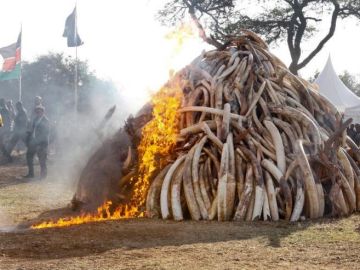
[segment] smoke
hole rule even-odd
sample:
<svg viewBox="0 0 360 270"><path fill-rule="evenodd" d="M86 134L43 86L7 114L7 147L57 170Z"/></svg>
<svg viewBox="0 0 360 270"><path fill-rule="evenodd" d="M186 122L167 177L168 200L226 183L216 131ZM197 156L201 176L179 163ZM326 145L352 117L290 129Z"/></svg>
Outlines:
<svg viewBox="0 0 360 270"><path fill-rule="evenodd" d="M58 111L59 113L47 116L51 123L51 131L48 160L48 177L40 189L41 195L38 196L37 204L51 209L64 207L69 204L72 197L75 193L80 174L91 156L101 145L106 139L110 137L123 125L125 120L129 113L120 91L116 89L110 91L101 85L96 85L97 89L86 96L86 109L79 100L79 112L75 114L73 108L65 107ZM44 104L46 111L53 106L59 106L56 101L44 98ZM104 117L110 108L115 105L116 110L110 119L104 123Z"/></svg>
<svg viewBox="0 0 360 270"><path fill-rule="evenodd" d="M5 213L7 212L3 210L0 205L0 233L6 233L13 232L21 230L20 229L14 222L10 216Z"/></svg>
<svg viewBox="0 0 360 270"><path fill-rule="evenodd" d="M149 97L149 92L155 91L167 80L170 70L178 70L186 63L201 51L203 44L195 40L188 44L189 37L183 38L181 33L174 35L175 41L167 40L162 43L162 49L161 58L158 53L154 54L145 54L142 59L142 63L136 67L136 71L132 71L126 64L117 66L117 70L123 89L117 89L113 83L99 79L94 76L81 76L88 69L84 63L80 63L79 71L85 70L80 76L78 114L74 115L74 92L72 79L73 75L66 63L70 59L66 58L64 63L64 57L60 54L50 54L24 66L23 73L23 93L22 100L30 115L33 108L33 100L36 95L41 96L46 109L46 113L51 123L51 143L49 148L48 177L41 185L37 201L38 205L45 206L49 209L62 207L69 203L76 189L77 182L83 169L91 156L101 145L104 141L115 133L123 124L130 112L134 113L144 105ZM18 83L0 83L0 96L8 99L17 100ZM113 104L117 106L115 113L109 121L102 128L100 125L107 111ZM121 52L135 51L136 47L131 43L129 50L123 48ZM149 51L158 51L159 45L154 43L152 48L148 48ZM183 46L184 41L188 42L187 46ZM180 52L178 48L184 47Z"/></svg>
<svg viewBox="0 0 360 270"><path fill-rule="evenodd" d="M12 219L7 215L5 209L0 204L0 230L1 232L1 228L5 228L4 229L9 227L14 224L13 223Z"/></svg>

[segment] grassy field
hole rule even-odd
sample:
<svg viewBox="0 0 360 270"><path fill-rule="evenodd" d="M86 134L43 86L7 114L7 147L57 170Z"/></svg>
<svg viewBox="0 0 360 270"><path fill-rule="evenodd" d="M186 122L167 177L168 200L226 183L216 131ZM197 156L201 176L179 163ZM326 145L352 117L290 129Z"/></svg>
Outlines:
<svg viewBox="0 0 360 270"><path fill-rule="evenodd" d="M274 223L266 222L245 223L225 222L178 222L143 219L136 219L87 224L65 228L38 230L26 229L28 225L42 220L72 214L67 206L73 194L74 187L55 175L51 176L45 181L25 181L20 177L27 172L21 161L13 165L0 167L0 270L39 269L255 269L360 269L360 215L354 215L348 218L331 220L327 219L290 224L283 222ZM22 224L16 229L10 226L15 224Z"/></svg>

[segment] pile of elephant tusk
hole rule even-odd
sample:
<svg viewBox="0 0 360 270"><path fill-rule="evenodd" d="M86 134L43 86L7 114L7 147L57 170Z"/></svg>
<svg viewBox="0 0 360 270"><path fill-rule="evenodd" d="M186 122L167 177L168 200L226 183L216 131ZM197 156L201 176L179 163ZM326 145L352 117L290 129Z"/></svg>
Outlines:
<svg viewBox="0 0 360 270"><path fill-rule="evenodd" d="M279 220L295 221L330 216L345 216L360 210L360 170L357 164L360 162L360 150L346 134L346 129L352 120L343 122L342 116L332 104L317 92L314 85L292 74L282 62L268 50L267 44L252 32L243 30L242 35L229 41L224 49L204 52L183 70L183 100L179 112L180 118L179 147L176 148L175 159L158 173L149 189L146 202L146 212L149 217L158 217L180 221L185 219L226 221Z"/></svg>

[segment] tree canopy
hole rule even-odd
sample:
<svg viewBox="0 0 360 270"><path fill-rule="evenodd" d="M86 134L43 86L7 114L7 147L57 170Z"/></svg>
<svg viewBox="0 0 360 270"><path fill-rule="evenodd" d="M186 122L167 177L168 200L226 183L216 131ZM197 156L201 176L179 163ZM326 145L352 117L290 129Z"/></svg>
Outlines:
<svg viewBox="0 0 360 270"><path fill-rule="evenodd" d="M24 62L22 70L22 99L26 108L32 108L34 97L38 95L42 97L47 106L46 110L48 115L55 119L66 112L72 112L74 107L74 71L76 62L74 58L65 55L61 53L48 53L50 54L39 56L34 62ZM99 99L107 99L109 105L112 104L117 90L114 84L110 81L99 79L89 67L87 62L78 60L78 111L84 113L89 113L97 108L94 100ZM0 81L0 97L16 101L18 98L18 80L13 80L9 81Z"/></svg>
<svg viewBox="0 0 360 270"><path fill-rule="evenodd" d="M194 20L200 31L201 37L210 44L219 47L230 37L239 34L242 28L249 29L261 35L268 43L272 43L282 41L286 41L291 57L290 70L295 74L309 63L321 50L324 46L333 36L335 32L338 20L350 17L360 19L360 1L356 0L257 0L253 1L245 0L169 0L159 12L158 17L161 22L167 25L173 25L183 20L188 14ZM327 29L317 44L312 48L308 54L303 56L302 43L312 37L319 32L320 26L323 21L327 24ZM209 31L210 35L205 35L205 31ZM326 20L330 15L330 21ZM249 8L251 4L253 8Z"/></svg>
<svg viewBox="0 0 360 270"><path fill-rule="evenodd" d="M349 71L344 71L339 77L347 87L360 97L360 81L359 76L357 76L348 72Z"/></svg>

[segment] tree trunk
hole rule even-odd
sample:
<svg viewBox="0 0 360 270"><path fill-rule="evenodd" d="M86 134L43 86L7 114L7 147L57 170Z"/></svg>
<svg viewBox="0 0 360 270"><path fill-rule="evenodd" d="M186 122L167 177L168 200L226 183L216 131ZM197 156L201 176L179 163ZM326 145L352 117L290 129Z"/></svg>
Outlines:
<svg viewBox="0 0 360 270"><path fill-rule="evenodd" d="M294 75L298 75L298 70L299 70L297 66L297 62L296 64L294 61L290 64L289 69Z"/></svg>

